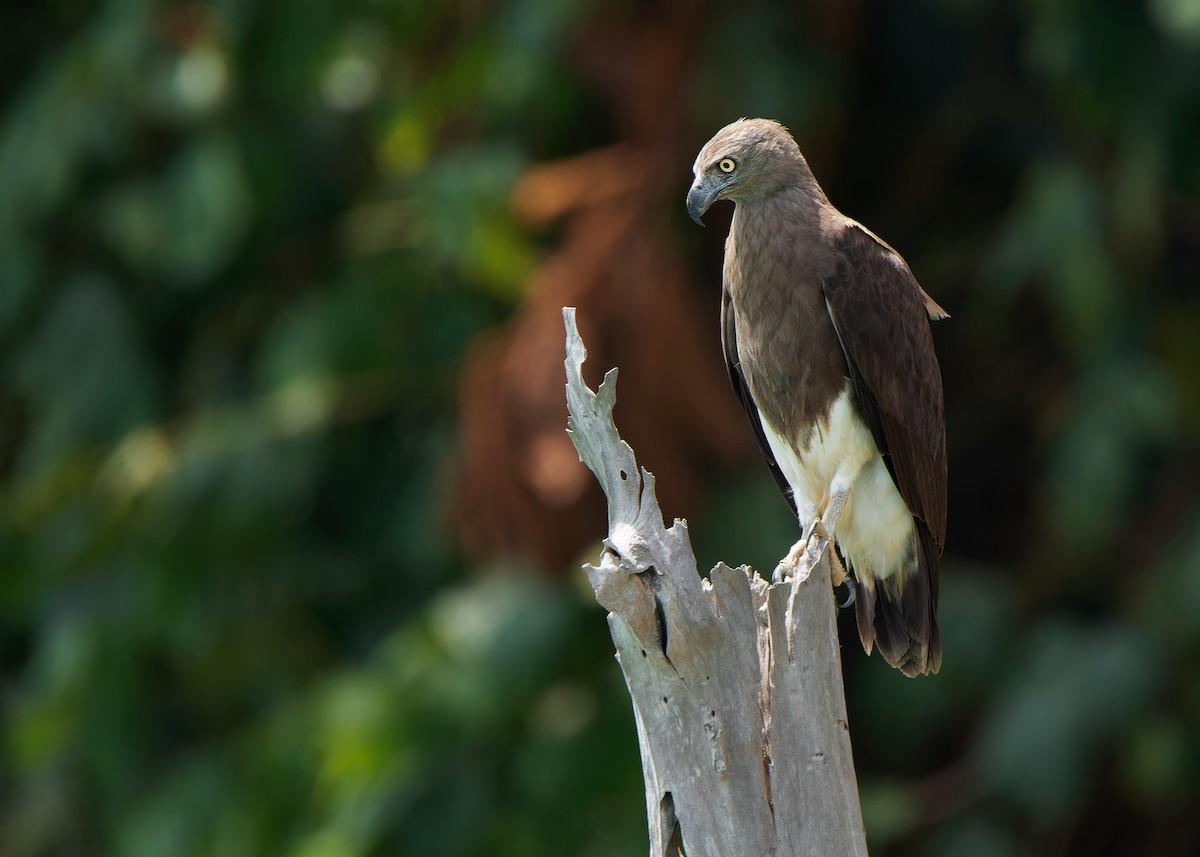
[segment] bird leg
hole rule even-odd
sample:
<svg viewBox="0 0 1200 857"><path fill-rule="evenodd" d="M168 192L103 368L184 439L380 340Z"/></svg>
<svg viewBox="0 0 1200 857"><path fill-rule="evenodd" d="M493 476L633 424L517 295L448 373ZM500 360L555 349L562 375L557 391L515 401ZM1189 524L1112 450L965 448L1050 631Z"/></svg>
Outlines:
<svg viewBox="0 0 1200 857"><path fill-rule="evenodd" d="M795 577L801 566L801 561L805 554L807 545L812 537L813 531L820 523L819 511L815 506L807 509L799 516L802 538L793 545L788 553L777 565L772 572L772 583L781 583Z"/></svg>
<svg viewBox="0 0 1200 857"><path fill-rule="evenodd" d="M807 528L802 524L803 538L794 544L788 553L775 567L772 578L774 583L784 582L798 576L802 581L816 565L832 539L832 533L849 492L848 485L839 490L835 490L822 506L813 508L809 516L811 523ZM838 570L842 574L834 579L834 586L840 585L846 574L839 561Z"/></svg>
<svg viewBox="0 0 1200 857"><path fill-rule="evenodd" d="M842 582L850 580L840 562L836 558L836 551L830 549L837 522L848 497L851 483L835 476L824 510L814 518L811 530L804 542L796 545L785 559L785 563L793 560L793 555L799 547L804 556L802 561L797 555L796 562L801 564L793 565L792 586L785 618L789 658L792 653L794 607L800 584L817 565L825 552L830 550L831 560L831 578L835 577L834 563L840 571ZM847 605L853 601L853 591ZM803 574L798 573L803 567Z"/></svg>
<svg viewBox="0 0 1200 857"><path fill-rule="evenodd" d="M828 545L832 540L822 521L818 519L814 526L814 532L825 541L829 552L829 580L833 582L833 589L846 585L846 603L837 605L843 610L854 603L854 579L847 572L836 550ZM826 508L826 515L830 515L830 509L832 509L832 518L835 523L841 515L841 510L846 503L846 497L851 494L847 490L835 492L839 502L834 503L831 498ZM809 562L815 565L822 556L818 552L815 558L809 557Z"/></svg>
<svg viewBox="0 0 1200 857"><path fill-rule="evenodd" d="M830 496L822 514L815 518L811 532L806 540L804 555L804 565L810 570L817 565L825 551L829 549L842 510L849 495L849 484L836 484L831 487ZM846 572L842 569L843 577Z"/></svg>

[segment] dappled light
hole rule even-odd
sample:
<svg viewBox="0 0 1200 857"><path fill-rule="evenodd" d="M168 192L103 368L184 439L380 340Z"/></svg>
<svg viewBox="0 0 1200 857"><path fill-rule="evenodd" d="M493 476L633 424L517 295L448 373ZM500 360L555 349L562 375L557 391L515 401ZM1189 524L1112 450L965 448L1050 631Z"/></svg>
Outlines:
<svg viewBox="0 0 1200 857"><path fill-rule="evenodd" d="M578 567L599 557L605 501L565 434L562 306L577 306L589 384L619 366L617 425L654 476L665 515L687 518L701 567L748 562L767 574L798 536L724 374L718 320L726 202L695 227L683 209L696 150L738 116L770 116L788 125L833 203L895 247L950 318L933 326L946 394L950 505L938 611L945 659L939 675L910 681L858 650L851 610L840 617L849 720L871 854L884 855L1193 855L1200 846L1200 14L1189 0L1081 4L978 2L697 4L524 0L316 4L108 1L25 5L0 13L0 374L0 851L7 855L610 856L646 853L645 807L633 717L604 622Z"/></svg>

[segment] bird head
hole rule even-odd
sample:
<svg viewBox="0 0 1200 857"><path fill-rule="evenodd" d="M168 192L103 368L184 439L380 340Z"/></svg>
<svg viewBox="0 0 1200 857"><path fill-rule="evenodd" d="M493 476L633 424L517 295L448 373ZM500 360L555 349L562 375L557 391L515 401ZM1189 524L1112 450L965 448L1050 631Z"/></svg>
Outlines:
<svg viewBox="0 0 1200 857"><path fill-rule="evenodd" d="M720 199L730 199L737 203L753 201L772 194L790 181L805 177L812 182L811 173L797 145L785 127L771 119L741 119L722 128L701 150L693 166L694 182L687 195L686 205L689 214L695 222L702 225L702 216L714 202Z"/></svg>

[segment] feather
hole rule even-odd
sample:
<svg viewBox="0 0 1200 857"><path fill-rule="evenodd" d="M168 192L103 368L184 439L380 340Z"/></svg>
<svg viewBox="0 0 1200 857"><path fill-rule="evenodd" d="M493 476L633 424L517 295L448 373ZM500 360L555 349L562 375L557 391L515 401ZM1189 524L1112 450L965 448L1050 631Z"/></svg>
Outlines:
<svg viewBox="0 0 1200 857"><path fill-rule="evenodd" d="M728 375L774 478L804 528L812 514L821 513L835 478L847 480L851 499L834 528L834 542L860 586L855 616L864 650L878 649L887 661L908 675L938 671L942 652L936 619L938 562L946 531L946 453L942 384L928 322L949 316L920 286L900 255L866 228L840 214L827 199L791 136L777 122L743 119L724 128L700 152L694 166L696 180L688 195L688 210L697 220L715 199L731 199L736 207L726 246L721 322L722 343Z"/></svg>

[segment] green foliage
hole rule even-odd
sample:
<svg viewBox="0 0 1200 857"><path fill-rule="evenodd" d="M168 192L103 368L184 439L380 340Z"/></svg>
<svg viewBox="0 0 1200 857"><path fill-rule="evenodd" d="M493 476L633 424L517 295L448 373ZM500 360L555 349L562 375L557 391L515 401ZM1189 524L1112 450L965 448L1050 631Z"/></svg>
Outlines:
<svg viewBox="0 0 1200 857"><path fill-rule="evenodd" d="M532 583L519 570L470 584L442 534L436 495L451 442L448 421L455 374L466 344L515 301L534 253L507 213L507 193L528 153L504 112L543 91L570 8L513 4L484 37L459 31L452 9L421 5L240 4L183 6L113 0L23 71L0 130L0 281L5 469L0 532L5 572L0 591L6 690L0 835L6 854L545 854L628 851L644 837L636 743L600 614L574 591ZM440 127L470 112L493 63L507 57L525 72L491 95L487 132L435 153ZM428 38L453 47L442 57L419 50Z"/></svg>
<svg viewBox="0 0 1200 857"><path fill-rule="evenodd" d="M900 247L928 290L955 314L935 331L947 381L952 476L949 544L940 598L946 667L938 678L911 683L856 651L852 623L842 625L852 731L875 854L1192 853L1200 839L1190 818L1200 791L1200 303L1200 18L1189 0L1084 3L953 0L866 6L857 15L763 0L673 30L651 20L660 5L510 0L488 3L106 1L33 5L0 28L6 84L0 124L0 851L7 855L627 855L645 850L644 809L633 722L600 612L576 585L548 582L525 566L467 568L446 528L458 374L471 342L512 313L554 236L533 236L509 211L512 185L531 163L611 143L625 131L605 110L605 76L626 72L609 16L631 16L638 31L687 41L694 142L737 115L773 114L794 129L835 202ZM721 483L707 515L691 514L702 560L771 566L795 534L762 469Z"/></svg>

